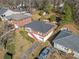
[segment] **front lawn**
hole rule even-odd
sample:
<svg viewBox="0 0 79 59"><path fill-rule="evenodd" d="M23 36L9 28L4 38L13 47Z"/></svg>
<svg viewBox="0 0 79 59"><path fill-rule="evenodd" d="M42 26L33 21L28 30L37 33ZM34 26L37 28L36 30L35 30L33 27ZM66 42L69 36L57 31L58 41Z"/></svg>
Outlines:
<svg viewBox="0 0 79 59"><path fill-rule="evenodd" d="M26 31L20 31L20 33L23 37L25 39L31 41L29 42L34 42L34 39L33 39L28 36Z"/></svg>
<svg viewBox="0 0 79 59"><path fill-rule="evenodd" d="M15 44L12 43L12 44L7 45L7 49L9 53L15 54Z"/></svg>

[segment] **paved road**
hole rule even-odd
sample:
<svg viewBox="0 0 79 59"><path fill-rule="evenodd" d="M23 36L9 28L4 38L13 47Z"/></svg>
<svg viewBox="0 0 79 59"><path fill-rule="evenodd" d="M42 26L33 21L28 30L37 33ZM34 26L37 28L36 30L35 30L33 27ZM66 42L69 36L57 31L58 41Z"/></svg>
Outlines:
<svg viewBox="0 0 79 59"><path fill-rule="evenodd" d="M37 46L38 48L39 42L34 42L31 47L22 54L20 59L29 59L28 56L34 51Z"/></svg>

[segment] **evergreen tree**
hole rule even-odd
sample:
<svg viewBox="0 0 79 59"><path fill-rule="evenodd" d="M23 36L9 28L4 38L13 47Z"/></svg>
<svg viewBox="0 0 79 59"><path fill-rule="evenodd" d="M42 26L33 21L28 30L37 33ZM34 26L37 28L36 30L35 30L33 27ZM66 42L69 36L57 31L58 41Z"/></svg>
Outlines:
<svg viewBox="0 0 79 59"><path fill-rule="evenodd" d="M72 21L73 19L73 9L71 5L70 5L66 2L64 6L64 10L63 10L65 14L62 19L63 19L63 22L67 23Z"/></svg>

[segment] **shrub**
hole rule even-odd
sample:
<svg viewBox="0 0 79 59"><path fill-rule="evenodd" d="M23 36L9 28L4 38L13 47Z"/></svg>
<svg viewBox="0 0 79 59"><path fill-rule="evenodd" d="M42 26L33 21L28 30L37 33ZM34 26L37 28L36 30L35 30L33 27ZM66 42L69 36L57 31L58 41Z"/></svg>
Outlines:
<svg viewBox="0 0 79 59"><path fill-rule="evenodd" d="M53 16L50 16L49 21L55 21L56 20L56 16L55 15L51 15Z"/></svg>
<svg viewBox="0 0 79 59"><path fill-rule="evenodd" d="M62 11L66 14L64 16L63 14L62 21L63 23L67 23L72 22L73 18L73 12L71 6L67 3L65 3L64 7L64 11Z"/></svg>
<svg viewBox="0 0 79 59"><path fill-rule="evenodd" d="M12 54L15 54L15 44L12 43L12 44L7 45L7 51Z"/></svg>
<svg viewBox="0 0 79 59"><path fill-rule="evenodd" d="M12 59L12 56L11 56L6 53L4 57L4 59Z"/></svg>

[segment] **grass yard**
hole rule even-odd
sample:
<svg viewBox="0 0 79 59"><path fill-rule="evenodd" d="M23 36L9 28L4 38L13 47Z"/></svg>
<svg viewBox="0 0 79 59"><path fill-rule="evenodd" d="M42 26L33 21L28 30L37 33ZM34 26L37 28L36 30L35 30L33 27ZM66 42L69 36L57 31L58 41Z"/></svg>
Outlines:
<svg viewBox="0 0 79 59"><path fill-rule="evenodd" d="M37 20L41 18L41 16L37 14L33 14L35 15L32 15L32 19Z"/></svg>
<svg viewBox="0 0 79 59"><path fill-rule="evenodd" d="M11 56L6 54L4 57L4 59L12 59Z"/></svg>
<svg viewBox="0 0 79 59"><path fill-rule="evenodd" d="M46 14L44 17L43 12L45 11L37 10L35 11L33 11L32 15L32 19L36 20L40 19L43 20L47 19L46 20L49 18L51 18L49 17L57 14L53 12L49 13L51 14ZM54 20L53 18L52 21ZM41 13L41 14L40 15L40 13Z"/></svg>
<svg viewBox="0 0 79 59"><path fill-rule="evenodd" d="M20 32L22 33L19 32L17 34L16 32L15 41L16 49L15 50L16 52L14 56L13 55L13 59L20 59L21 54L25 51L30 47L32 42L31 43L28 39L27 41L26 38L24 38L22 34L24 33ZM27 37L27 34L23 35L25 36L26 35Z"/></svg>
<svg viewBox="0 0 79 59"><path fill-rule="evenodd" d="M42 17L39 15L40 11L36 10L38 11L33 11L32 14L32 19L37 20Z"/></svg>
<svg viewBox="0 0 79 59"><path fill-rule="evenodd" d="M31 42L34 42L34 39L33 39L28 36L26 31L20 31L20 33L23 37L25 39Z"/></svg>

